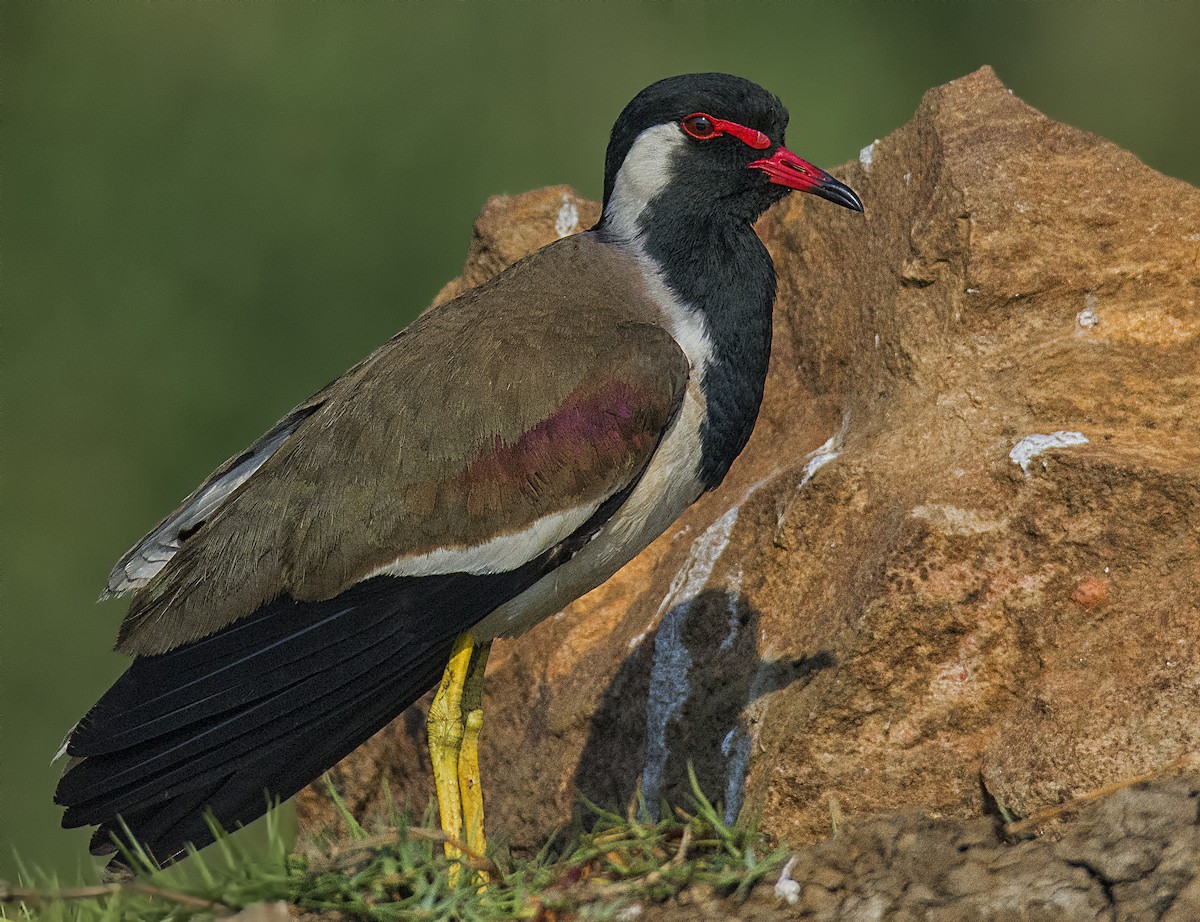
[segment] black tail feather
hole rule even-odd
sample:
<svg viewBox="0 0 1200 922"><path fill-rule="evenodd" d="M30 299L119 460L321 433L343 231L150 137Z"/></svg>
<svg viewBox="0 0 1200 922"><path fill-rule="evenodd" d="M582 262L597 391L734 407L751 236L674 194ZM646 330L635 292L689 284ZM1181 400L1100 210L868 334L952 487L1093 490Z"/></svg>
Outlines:
<svg viewBox="0 0 1200 922"><path fill-rule="evenodd" d="M395 658L424 655L424 648L395 643L395 632L380 632L375 645L339 651L340 655L319 667L306 661L296 665L316 671L302 673L288 685L293 669L263 678L275 678L277 687L267 693L229 702L222 711L210 714L206 706L192 723L180 723L178 715L189 708L178 708L168 731L156 736L145 732L124 749L115 749L109 740L103 750L88 756L98 764L111 754L117 756L103 778L91 778L87 790L92 798L102 796L118 798L114 806L121 810L133 805L131 784L162 774L164 783L188 785L190 778L231 758L248 755L282 736L301 731L310 721L340 703L353 704L386 679ZM72 799L82 793L73 771L64 777L59 796ZM181 774L173 779L165 775L174 765ZM159 721L151 718L150 727L156 729Z"/></svg>
<svg viewBox="0 0 1200 922"><path fill-rule="evenodd" d="M512 571L490 574L457 573L416 577L374 577L324 602L277 599L214 634L161 655L138 658L71 733L66 751L73 758L56 791L55 801L65 807L64 827L99 824L90 843L94 854L112 854L115 838L127 840L122 825L159 862L180 858L189 843L198 848L214 841L206 810L227 830L263 816L270 800L286 800L356 748L436 684L457 637L506 602L515 598L587 543L635 488L641 475L608 498L585 524L561 543Z"/></svg>
<svg viewBox="0 0 1200 922"><path fill-rule="evenodd" d="M264 814L269 799L288 799L397 716L438 681L456 637L496 607L531 585L545 570L537 561L506 574L371 579L328 601L304 603L282 598L220 633L159 656L138 658L89 713L72 735L66 752L79 760L62 777L54 799L66 808L63 826L100 824L91 841L94 854L112 853L114 836L125 841L122 825L159 861L175 860L190 843L200 848L214 839L204 815L209 809L223 828L234 828Z"/></svg>
<svg viewBox="0 0 1200 922"><path fill-rule="evenodd" d="M206 669L174 670L176 685L162 689L163 676L143 675L140 663L155 663L156 657L139 660L118 682L130 685L122 691L125 698L139 702L123 710L97 707L76 732L81 746L86 746L94 756L117 751L198 723L207 718L226 714L238 705L265 697L288 681L297 682L343 666L367 650L385 648L403 628L399 624L382 633L378 624L373 621L357 625L338 623L338 639L325 649L301 649L298 637L283 643L275 639L273 649L242 654L233 662L214 669L211 664ZM197 696L197 684L221 689L204 696ZM90 733L93 723L103 728L103 732ZM219 655L215 648L208 652ZM348 610L337 613L343 617Z"/></svg>

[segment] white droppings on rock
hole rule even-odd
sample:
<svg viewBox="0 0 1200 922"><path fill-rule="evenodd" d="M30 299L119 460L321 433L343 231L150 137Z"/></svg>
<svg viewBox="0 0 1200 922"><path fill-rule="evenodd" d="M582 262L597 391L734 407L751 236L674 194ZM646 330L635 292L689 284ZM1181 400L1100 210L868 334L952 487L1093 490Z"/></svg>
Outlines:
<svg viewBox="0 0 1200 922"><path fill-rule="evenodd" d="M790 905L794 905L799 902L801 891L800 884L790 876L798 861L798 855L793 855L785 864L775 885L774 892L776 897L785 901Z"/></svg>
<svg viewBox="0 0 1200 922"><path fill-rule="evenodd" d="M730 753L733 740L738 728L736 726L729 731L723 740L721 746L722 754L728 757Z"/></svg>
<svg viewBox="0 0 1200 922"><path fill-rule="evenodd" d="M557 235L560 239L575 232L579 224L579 217L578 208L568 195L564 194L562 203L556 219L555 228Z"/></svg>
<svg viewBox="0 0 1200 922"><path fill-rule="evenodd" d="M742 804L746 777L748 773L752 746L750 735L740 723L732 728L723 741L721 749L727 760L723 820L728 825L732 825L736 822Z"/></svg>
<svg viewBox="0 0 1200 922"><path fill-rule="evenodd" d="M850 417L848 413L844 417L839 430L824 443L808 455L803 470L802 477L797 489L803 488L811 479L820 468L839 457L844 444Z"/></svg>
<svg viewBox="0 0 1200 922"><path fill-rule="evenodd" d="M628 648L632 650L638 646L646 637L648 633L647 631L643 631L634 636L628 643Z"/></svg>
<svg viewBox="0 0 1200 922"><path fill-rule="evenodd" d="M738 607L739 609L740 590L744 575L743 569L739 567L735 575L728 580L726 588L728 604L728 632L718 648L718 653L731 649L738 633L740 623Z"/></svg>
<svg viewBox="0 0 1200 922"><path fill-rule="evenodd" d="M679 712L687 699L690 688L688 675L693 661L680 636L692 602L706 586L719 559L727 547L742 506L753 493L774 477L774 473L749 487L736 503L694 540L684 564L676 574L656 614L661 620L656 634L647 703L647 740L642 782L642 790L648 813L656 820L664 773L669 754L666 738L668 724Z"/></svg>
<svg viewBox="0 0 1200 922"><path fill-rule="evenodd" d="M1085 296L1085 308L1076 315L1076 324L1080 330L1089 330L1096 326L1099 322L1099 318L1096 312L1097 299L1094 293L1089 292Z"/></svg>
<svg viewBox="0 0 1200 922"><path fill-rule="evenodd" d="M805 487L819 469L838 457L843 447L850 418L850 414L846 412L839 430L816 449L807 454L800 481L792 492L798 493ZM776 529L781 530L785 525L792 501L788 500L777 510Z"/></svg>
<svg viewBox="0 0 1200 922"><path fill-rule="evenodd" d="M859 161L862 165L865 171L869 173L873 160L873 155L876 144L878 144L878 138L875 141L860 150L859 157Z"/></svg>
<svg viewBox="0 0 1200 922"><path fill-rule="evenodd" d="M1079 432L1061 430L1050 434L1032 434L1021 439L1012 449L1009 454L1010 460L1021 467L1026 477L1030 476L1029 465L1033 460L1051 449L1088 444L1089 440L1086 436ZM1047 465L1043 460L1043 468Z"/></svg>
<svg viewBox="0 0 1200 922"><path fill-rule="evenodd" d="M642 786L647 811L656 822L664 772L669 754L666 738L668 724L681 709L688 696L689 688L688 674L692 664L691 656L681 640L681 631L689 605L685 602L671 608L661 622L656 635L647 704L647 741Z"/></svg>

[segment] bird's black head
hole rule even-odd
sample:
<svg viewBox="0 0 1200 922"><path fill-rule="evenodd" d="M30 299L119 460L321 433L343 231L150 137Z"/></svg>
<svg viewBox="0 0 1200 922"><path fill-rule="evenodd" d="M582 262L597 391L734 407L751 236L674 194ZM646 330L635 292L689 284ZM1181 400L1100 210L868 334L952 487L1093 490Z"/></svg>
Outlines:
<svg viewBox="0 0 1200 922"><path fill-rule="evenodd" d="M750 222L794 188L813 193L860 212L863 205L852 190L782 147L789 114L777 97L750 81L728 74L704 73L666 78L644 89L627 105L614 126L606 157L603 227L610 232L631 239L643 233L645 223L655 214L719 222L730 220Z"/></svg>

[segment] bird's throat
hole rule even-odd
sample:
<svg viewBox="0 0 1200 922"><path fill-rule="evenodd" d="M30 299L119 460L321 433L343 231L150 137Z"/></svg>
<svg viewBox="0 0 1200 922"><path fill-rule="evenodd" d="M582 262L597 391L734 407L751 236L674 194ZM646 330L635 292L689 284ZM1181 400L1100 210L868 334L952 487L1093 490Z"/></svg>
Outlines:
<svg viewBox="0 0 1200 922"><path fill-rule="evenodd" d="M743 222L702 223L683 220L656 222L647 214L635 248L669 294L669 310L681 315L672 331L690 357L708 408L701 429L701 477L707 490L717 486L747 442L754 427L762 400L772 341L772 314L777 280L770 255L750 224ZM700 348L684 340L704 338Z"/></svg>

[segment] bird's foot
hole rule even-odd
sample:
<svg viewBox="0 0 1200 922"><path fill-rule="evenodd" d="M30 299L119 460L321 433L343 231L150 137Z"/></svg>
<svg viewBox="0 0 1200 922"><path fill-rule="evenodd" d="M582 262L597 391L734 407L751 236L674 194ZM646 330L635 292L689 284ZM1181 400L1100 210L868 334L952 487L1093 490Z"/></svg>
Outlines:
<svg viewBox="0 0 1200 922"><path fill-rule="evenodd" d="M464 730L458 765L458 775L463 817L463 834L467 847L479 855L486 855L486 840L484 830L484 813L478 743L483 721L482 695L487 661L491 643L476 644L470 663L462 697L463 725Z"/></svg>
<svg viewBox="0 0 1200 922"><path fill-rule="evenodd" d="M478 755L478 739L483 720L482 703L483 682L490 642L477 644L471 634L464 634L455 642L449 661L430 708L427 721L428 737L442 828L448 839L444 846L447 857L460 860L464 849L471 855L482 857L486 854L482 794ZM458 867L451 868L451 883L458 879ZM481 882L487 882L486 872L477 871Z"/></svg>

